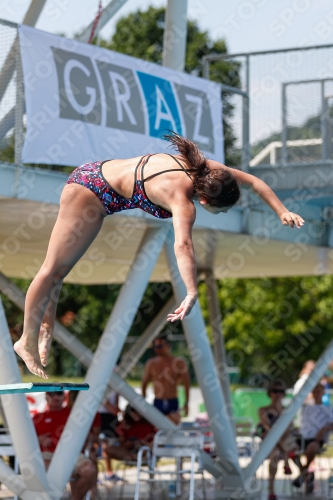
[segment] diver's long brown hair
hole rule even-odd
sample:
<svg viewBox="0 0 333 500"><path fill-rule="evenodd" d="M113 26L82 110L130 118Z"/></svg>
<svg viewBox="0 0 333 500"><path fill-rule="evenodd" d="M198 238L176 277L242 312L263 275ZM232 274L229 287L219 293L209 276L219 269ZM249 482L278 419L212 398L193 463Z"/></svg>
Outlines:
<svg viewBox="0 0 333 500"><path fill-rule="evenodd" d="M209 169L207 165L207 160L196 144L190 140L181 136L174 132L170 132L162 137L170 142L179 153L182 159L185 163L188 171L192 173L192 179L195 193L206 200L209 205L217 207L223 207L227 208L233 206L238 200L240 196L240 190L235 176L228 170L224 168L218 169Z"/></svg>

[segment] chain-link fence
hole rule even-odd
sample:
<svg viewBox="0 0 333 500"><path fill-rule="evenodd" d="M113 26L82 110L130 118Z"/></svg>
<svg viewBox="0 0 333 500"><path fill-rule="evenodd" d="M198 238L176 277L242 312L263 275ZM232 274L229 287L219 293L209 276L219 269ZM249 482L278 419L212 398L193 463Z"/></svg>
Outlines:
<svg viewBox="0 0 333 500"><path fill-rule="evenodd" d="M249 135L249 164L253 166L260 165L297 164L332 161L333 72L333 45L299 48L248 54L208 56L203 59L205 77L209 78L210 64L222 58L239 62L241 89L249 94L249 112L248 123L244 122L245 117L241 110L241 103L233 98L234 110L230 122L235 140L235 148L247 148L244 133Z"/></svg>
<svg viewBox="0 0 333 500"><path fill-rule="evenodd" d="M1 49L0 54L0 160L13 163L14 159L15 137L14 137L16 102L16 60L17 38L17 26L13 23L7 22L0 20L0 45Z"/></svg>

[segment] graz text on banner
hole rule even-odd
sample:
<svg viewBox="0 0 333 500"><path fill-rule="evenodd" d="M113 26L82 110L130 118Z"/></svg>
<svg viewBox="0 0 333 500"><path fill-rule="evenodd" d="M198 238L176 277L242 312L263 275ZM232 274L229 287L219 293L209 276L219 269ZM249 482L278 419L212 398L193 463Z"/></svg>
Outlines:
<svg viewBox="0 0 333 500"><path fill-rule="evenodd" d="M165 151L167 144L161 137L170 129L193 140L211 158L223 162L223 142L221 88L218 84L111 51L53 35L22 25L19 29L20 43L24 76L27 116L27 129L23 152L23 162L69 165L75 166L89 161L128 157Z"/></svg>

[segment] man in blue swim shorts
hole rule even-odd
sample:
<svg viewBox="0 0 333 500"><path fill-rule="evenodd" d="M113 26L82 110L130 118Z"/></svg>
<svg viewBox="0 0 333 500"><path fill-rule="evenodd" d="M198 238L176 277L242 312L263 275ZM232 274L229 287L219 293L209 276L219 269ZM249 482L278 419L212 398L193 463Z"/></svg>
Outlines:
<svg viewBox="0 0 333 500"><path fill-rule="evenodd" d="M184 417L188 415L188 410L190 381L187 362L182 358L172 356L170 342L165 334L155 339L153 345L155 356L146 362L142 383L142 396L146 397L147 386L151 381L153 384L155 397L153 405L177 425L180 421L180 417L179 404L177 394L177 389L178 385L183 384L185 391L185 402L183 410Z"/></svg>

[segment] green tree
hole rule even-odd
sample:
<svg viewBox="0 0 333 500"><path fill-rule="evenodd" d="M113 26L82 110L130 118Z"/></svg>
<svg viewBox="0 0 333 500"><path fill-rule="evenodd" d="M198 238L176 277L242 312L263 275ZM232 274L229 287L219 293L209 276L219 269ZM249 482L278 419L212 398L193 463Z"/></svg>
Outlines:
<svg viewBox="0 0 333 500"><path fill-rule="evenodd" d="M294 383L303 364L308 359L318 359L333 335L332 316L333 318L332 297L333 276L310 277L257 279L227 279L219 282L219 298L223 321L223 326L230 365L239 365L244 376L248 377L252 385L260 385L264 379L256 374L262 374L267 378L283 378L290 386ZM207 323L208 323L206 298L203 285L200 285L200 297Z"/></svg>
<svg viewBox="0 0 333 500"><path fill-rule="evenodd" d="M1 161L9 163L13 163L14 161L14 156L15 154L14 149L15 145L14 134L13 132L9 137L4 140L3 139L0 143L0 161Z"/></svg>
<svg viewBox="0 0 333 500"><path fill-rule="evenodd" d="M138 11L120 19L117 24L115 33L110 41L102 40L100 46L154 63L162 64L163 40L165 9L150 7L145 11ZM227 54L227 46L225 40L212 41L206 31L200 31L196 22L189 20L187 24L187 39L186 50L185 71L196 76L202 76L202 69L201 60L203 56L210 54ZM229 93L223 93L223 117L226 164L234 166L239 165L239 154L234 147L235 137L230 122L234 109L230 101ZM236 61L222 60L211 63L210 78L214 81L236 87L240 86L239 65Z"/></svg>

